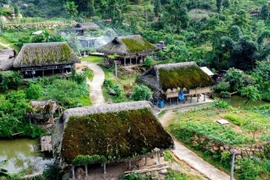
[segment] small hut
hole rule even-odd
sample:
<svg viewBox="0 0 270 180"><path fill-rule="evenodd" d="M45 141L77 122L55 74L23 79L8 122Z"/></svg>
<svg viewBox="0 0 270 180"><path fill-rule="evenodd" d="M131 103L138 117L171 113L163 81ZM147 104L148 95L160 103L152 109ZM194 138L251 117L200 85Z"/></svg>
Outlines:
<svg viewBox="0 0 270 180"><path fill-rule="evenodd" d="M99 26L93 22L90 22L86 23L79 23L74 26L72 30L74 32L78 34L79 35L85 35L85 33L91 31L95 31L99 29Z"/></svg>
<svg viewBox="0 0 270 180"><path fill-rule="evenodd" d="M55 113L61 114L62 112L62 104L55 100L42 100L44 101L36 100L32 100L28 103L31 107L31 109L26 112L26 116L29 118L29 122L30 124L34 123L35 124L42 123L46 123L51 121L52 120Z"/></svg>
<svg viewBox="0 0 270 180"><path fill-rule="evenodd" d="M154 98L157 99L159 98L171 101L173 99L177 99L177 103L179 98L179 93L181 93L181 96L186 98L191 96L191 101L193 96L197 96L197 99L201 94L205 94L211 92L211 87L214 83L209 75L204 72L195 62L184 62L182 63L176 63L156 65L144 73L137 79L138 83L144 84L150 88L154 91Z"/></svg>
<svg viewBox="0 0 270 180"><path fill-rule="evenodd" d="M152 55L158 48L154 45L145 40L142 36L138 35L133 35L129 36L122 36L116 37L111 41L107 44L97 49L97 52L104 53L105 60L107 60L108 55L118 54L118 58L124 66L126 66L126 64L135 64L142 63L147 55Z"/></svg>
<svg viewBox="0 0 270 180"><path fill-rule="evenodd" d="M66 42L50 42L48 43L34 43L24 44L21 50L13 63L13 67L20 70L24 75L26 77L44 76L44 73L49 73L53 75L56 73L62 73L71 71L73 67L74 63L80 62L80 60L76 54L72 50Z"/></svg>
<svg viewBox="0 0 270 180"><path fill-rule="evenodd" d="M3 49L5 50L0 50L0 70L2 71L6 71L11 69L13 65L14 60L16 55L16 51L15 50L7 49Z"/></svg>
<svg viewBox="0 0 270 180"><path fill-rule="evenodd" d="M64 112L56 126L53 136L53 147L54 153L58 155L60 154L62 165L72 164L72 161L79 155L89 156L96 155L102 156L106 158L106 163L121 162L134 159L139 156L145 156L151 154L153 149L158 148L161 152L165 150L174 148L174 144L172 138L159 122L152 112L150 103L146 101L140 101L138 102L128 102L116 104L110 104L88 107L74 108L66 110Z"/></svg>

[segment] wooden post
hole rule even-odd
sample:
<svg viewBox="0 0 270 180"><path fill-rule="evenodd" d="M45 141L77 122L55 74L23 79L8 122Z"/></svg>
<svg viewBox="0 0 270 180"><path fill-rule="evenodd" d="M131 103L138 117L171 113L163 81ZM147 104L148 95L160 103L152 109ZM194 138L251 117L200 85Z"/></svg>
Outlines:
<svg viewBox="0 0 270 180"><path fill-rule="evenodd" d="M197 94L197 102L199 102L199 94Z"/></svg>
<svg viewBox="0 0 270 180"><path fill-rule="evenodd" d="M75 179L75 168L76 167L72 166L72 179Z"/></svg>
<svg viewBox="0 0 270 180"><path fill-rule="evenodd" d="M129 160L129 170L131 170L131 160Z"/></svg>
<svg viewBox="0 0 270 180"><path fill-rule="evenodd" d="M136 55L136 66L137 64L138 57Z"/></svg>
<svg viewBox="0 0 270 180"><path fill-rule="evenodd" d="M204 102L206 99L206 94L204 92Z"/></svg>
<svg viewBox="0 0 270 180"><path fill-rule="evenodd" d="M158 159L158 163L160 163L160 152L157 153Z"/></svg>
<svg viewBox="0 0 270 180"><path fill-rule="evenodd" d="M147 163L147 156L145 156L145 164L144 164L146 167Z"/></svg>
<svg viewBox="0 0 270 180"><path fill-rule="evenodd" d="M130 66L132 64L131 61L131 55L130 58Z"/></svg>
<svg viewBox="0 0 270 180"><path fill-rule="evenodd" d="M126 66L126 57L124 57L124 66Z"/></svg>
<svg viewBox="0 0 270 180"><path fill-rule="evenodd" d="M86 163L85 168L86 180L88 176L88 167Z"/></svg>
<svg viewBox="0 0 270 180"><path fill-rule="evenodd" d="M104 170L104 172L102 173L106 174L107 173L106 168L106 163L103 164Z"/></svg>

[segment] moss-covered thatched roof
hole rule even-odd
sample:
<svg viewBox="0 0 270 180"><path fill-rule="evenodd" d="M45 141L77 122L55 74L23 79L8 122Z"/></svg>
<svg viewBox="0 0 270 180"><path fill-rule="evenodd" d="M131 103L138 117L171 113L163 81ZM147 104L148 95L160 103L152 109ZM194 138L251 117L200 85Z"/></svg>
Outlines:
<svg viewBox="0 0 270 180"><path fill-rule="evenodd" d="M80 60L77 56L72 50L67 43L63 42L52 42L48 43L34 43L24 44L21 50L15 60L13 64L15 68L23 67L36 66L50 65L65 64L75 63L80 62Z"/></svg>
<svg viewBox="0 0 270 180"><path fill-rule="evenodd" d="M203 87L208 87L214 85L214 83L211 78L211 77L206 74L195 62L185 62L181 63L177 63L157 65L152 68L143 74L139 77L139 82L146 85L151 87L151 88L156 90L165 91L168 89L179 88L177 87L182 88L193 89Z"/></svg>
<svg viewBox="0 0 270 180"><path fill-rule="evenodd" d="M139 102L134 102L104 105L90 107L69 109L65 111L62 117L62 120L65 125L61 151L62 157L64 161L70 163L78 155L92 155L96 154L105 156L110 162L114 162L119 161L150 152L155 148L158 148L162 150L173 148L174 145L171 137L158 121L151 111L149 102L143 101Z"/></svg>
<svg viewBox="0 0 270 180"><path fill-rule="evenodd" d="M139 53L137 54L151 52L157 50L157 47L154 45L145 40L142 36L138 35L132 35L130 36L123 36L115 37L112 41L105 45L97 49L97 51L102 53L109 54L113 54L115 53L119 55L123 55L134 54Z"/></svg>

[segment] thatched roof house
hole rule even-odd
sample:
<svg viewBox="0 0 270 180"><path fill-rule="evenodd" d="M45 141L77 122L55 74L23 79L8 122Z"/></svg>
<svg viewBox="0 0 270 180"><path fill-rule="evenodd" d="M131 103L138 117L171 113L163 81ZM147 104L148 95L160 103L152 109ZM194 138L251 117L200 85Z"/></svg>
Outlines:
<svg viewBox="0 0 270 180"><path fill-rule="evenodd" d="M86 23L79 23L74 26L72 30L73 31L76 33L78 33L80 35L84 35L85 32L90 31L95 31L99 29L100 27L96 24L93 22L90 22Z"/></svg>
<svg viewBox="0 0 270 180"><path fill-rule="evenodd" d="M165 64L157 65L153 67L144 73L138 78L138 82L143 84L151 88L155 93L156 97L164 94L167 98L174 97L178 97L178 91L186 91L185 93L188 95L198 95L196 94L211 92L210 88L214 83L211 78L211 77L206 74L195 62L182 62L184 63L179 63Z"/></svg>
<svg viewBox="0 0 270 180"><path fill-rule="evenodd" d="M5 50L0 50L0 70L3 71L10 70L12 68L15 56L16 56L16 52L15 50L7 49L3 49Z"/></svg>
<svg viewBox="0 0 270 180"><path fill-rule="evenodd" d="M105 156L108 162L117 162L133 158L133 157L149 153L156 148L163 150L173 148L174 144L171 137L158 121L151 111L151 106L149 102L143 101L138 102L130 102L115 104L110 104L88 107L76 108L65 110L59 121L59 123L56 127L56 131L53 136L54 153L59 153L63 161L70 164L77 155L94 155Z"/></svg>
<svg viewBox="0 0 270 180"><path fill-rule="evenodd" d="M116 54L117 54L119 59L126 65L128 58L130 64L135 64L132 61L136 60L136 64L138 60L142 60L144 59L146 55L151 55L155 51L159 49L154 45L145 40L142 36L138 35L131 35L129 36L122 36L116 37L111 41L105 45L97 49L97 52L104 53L105 56Z"/></svg>
<svg viewBox="0 0 270 180"><path fill-rule="evenodd" d="M36 71L42 72L42 75L44 75L44 71L49 70L54 72L54 70L55 70L59 72L63 72L67 70L71 70L72 67L74 63L80 62L80 60L77 56L72 50L66 42L50 42L48 43L34 43L24 44L15 60L13 64L14 68L17 68L21 70L24 74L29 74L34 75L38 72Z"/></svg>

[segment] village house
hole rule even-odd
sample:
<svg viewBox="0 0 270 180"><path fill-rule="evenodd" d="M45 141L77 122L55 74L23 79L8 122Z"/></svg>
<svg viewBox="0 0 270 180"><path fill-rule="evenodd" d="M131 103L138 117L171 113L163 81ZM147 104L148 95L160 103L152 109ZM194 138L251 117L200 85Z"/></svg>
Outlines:
<svg viewBox="0 0 270 180"><path fill-rule="evenodd" d="M99 26L93 22L89 22L87 23L79 23L74 26L71 31L81 36L82 36L91 31L95 31L99 29Z"/></svg>
<svg viewBox="0 0 270 180"><path fill-rule="evenodd" d="M3 49L5 50L0 50L0 69L1 71L5 71L9 70L13 67L13 63L16 55L16 51L15 50L7 49Z"/></svg>
<svg viewBox="0 0 270 180"><path fill-rule="evenodd" d="M109 61L108 56L116 54L117 56L118 64L121 64L125 66L128 64L130 65L135 64L142 63L147 55L151 55L156 51L159 49L154 45L145 40L142 36L138 35L131 35L129 36L122 36L116 37L111 41L107 44L97 49L97 52L104 53L105 61Z"/></svg>
<svg viewBox="0 0 270 180"><path fill-rule="evenodd" d="M153 97L156 101L161 100L170 102L174 99L178 104L178 100L182 100L185 104L185 102L189 96L192 103L192 97L196 96L198 101L201 94L203 94L205 99L205 95L211 92L211 87L214 83L210 76L203 71L195 62L183 62L181 63L176 63L156 65L151 68L140 76L137 80L137 82L143 84L147 86L154 91Z"/></svg>
<svg viewBox="0 0 270 180"><path fill-rule="evenodd" d="M34 43L24 44L14 62L13 65L14 68L20 70L25 77L35 77L40 76L44 77L45 73L49 73L53 75L56 73L62 73L69 72L72 70L74 63L78 63L81 61L76 54L72 50L66 42L51 42L47 43Z"/></svg>
<svg viewBox="0 0 270 180"><path fill-rule="evenodd" d="M124 162L129 161L129 168L131 168L131 160L134 160L139 157L146 157L152 154L154 149L158 149L160 153L165 150L174 148L174 143L172 138L166 130L162 126L153 113L151 109L151 103L144 101L137 102L128 102L116 104L106 104L89 107L82 107L65 110L59 121L56 125L55 131L52 137L54 154L56 154L62 166L73 165L72 171L74 175L74 167L73 161L78 155L89 156L97 156L104 157L104 173L106 173L106 163Z"/></svg>

